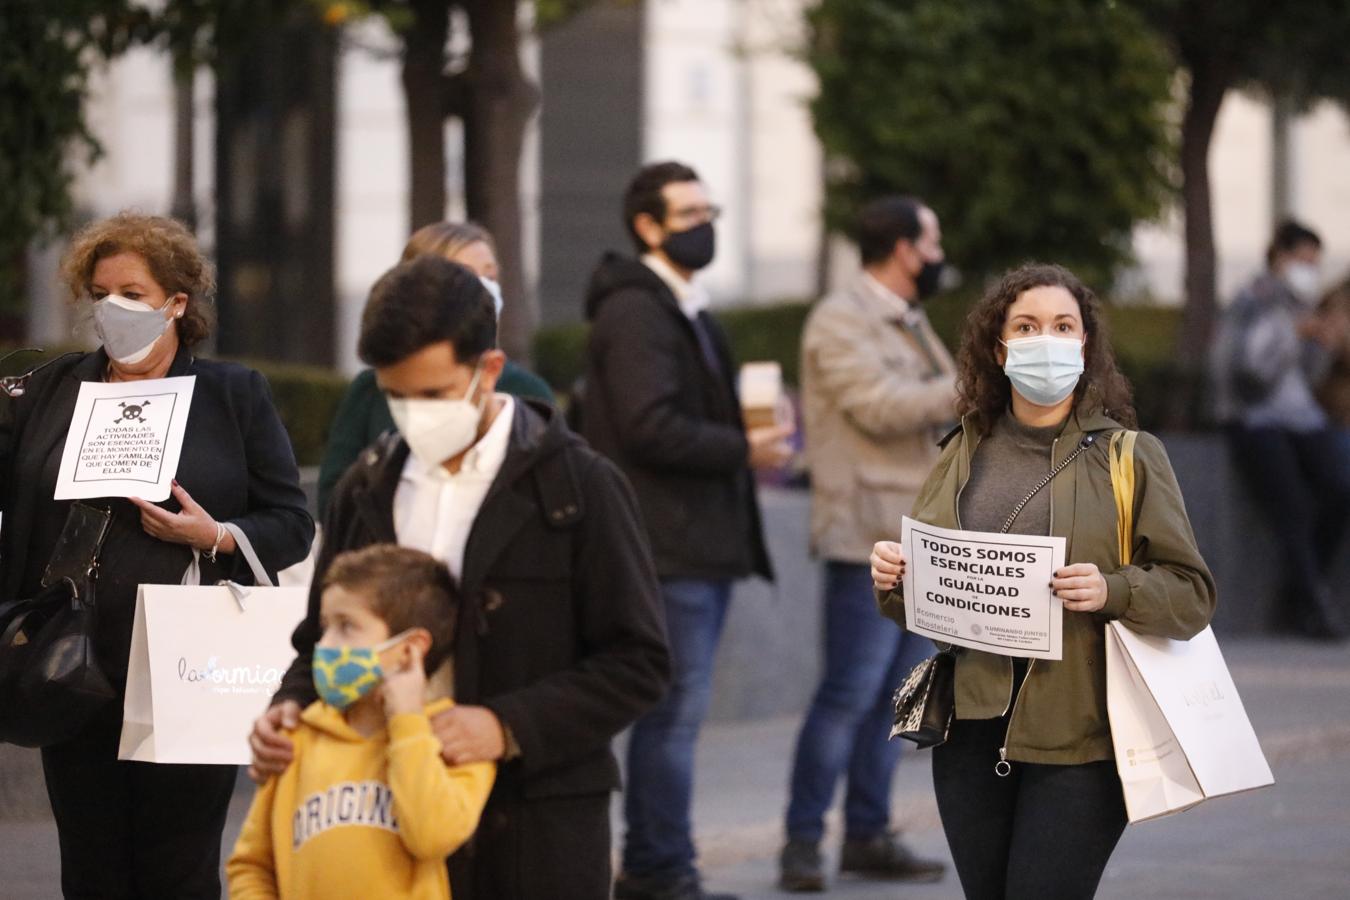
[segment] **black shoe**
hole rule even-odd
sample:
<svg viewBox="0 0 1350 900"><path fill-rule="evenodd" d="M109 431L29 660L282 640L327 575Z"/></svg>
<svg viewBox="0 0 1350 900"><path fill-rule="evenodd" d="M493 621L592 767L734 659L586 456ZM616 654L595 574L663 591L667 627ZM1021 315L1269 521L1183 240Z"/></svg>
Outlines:
<svg viewBox="0 0 1350 900"><path fill-rule="evenodd" d="M616 880L613 894L614 900L740 900L736 895L721 893L708 893L703 889L699 875L695 873L673 875L665 874L637 875L621 873Z"/></svg>
<svg viewBox="0 0 1350 900"><path fill-rule="evenodd" d="M904 845L896 831L889 831L870 839L846 839L843 845L840 866L840 872L871 878L899 880L926 883L940 881L945 872L945 864L939 861L920 858Z"/></svg>
<svg viewBox="0 0 1350 900"><path fill-rule="evenodd" d="M780 866L779 887L786 892L823 892L825 888L825 879L821 855L818 842L790 840L784 846L780 855Z"/></svg>

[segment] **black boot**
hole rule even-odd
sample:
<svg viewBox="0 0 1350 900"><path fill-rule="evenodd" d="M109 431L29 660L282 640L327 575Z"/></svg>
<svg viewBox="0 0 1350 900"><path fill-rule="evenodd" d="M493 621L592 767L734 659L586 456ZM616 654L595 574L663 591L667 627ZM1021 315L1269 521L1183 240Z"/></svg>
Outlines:
<svg viewBox="0 0 1350 900"><path fill-rule="evenodd" d="M840 871L862 877L927 883L941 880L945 871L945 864L939 861L924 859L916 855L900 840L898 832L889 830L873 838L864 840L846 838L842 849Z"/></svg>
<svg viewBox="0 0 1350 900"><path fill-rule="evenodd" d="M821 892L825 890L825 878L820 850L817 842L790 840L783 847L780 856L780 870L779 885L782 890L789 892Z"/></svg>
<svg viewBox="0 0 1350 900"><path fill-rule="evenodd" d="M736 895L721 893L707 893L703 888L698 873L636 875L624 873L619 875L614 886L614 900L740 900Z"/></svg>

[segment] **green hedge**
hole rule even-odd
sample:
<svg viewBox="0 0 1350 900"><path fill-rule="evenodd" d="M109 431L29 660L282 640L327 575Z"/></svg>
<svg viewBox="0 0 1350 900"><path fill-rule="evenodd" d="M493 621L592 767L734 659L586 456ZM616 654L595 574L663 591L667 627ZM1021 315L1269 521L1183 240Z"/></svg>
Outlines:
<svg viewBox="0 0 1350 900"><path fill-rule="evenodd" d="M1157 428L1164 419L1167 396L1177 377L1175 341L1181 318L1180 308L1132 305L1107 307L1114 346L1124 372L1136 386L1136 405L1144 428ZM757 307L740 307L716 311L716 317L727 332L738 360L775 360L782 366L785 380L792 385L799 384L799 349L801 332L811 304L797 301ZM539 330L534 345L537 372L557 390L565 393L583 372L587 325L576 323ZM976 298L973 293L959 293L936 300L928 308L930 319L947 346L956 350L964 317Z"/></svg>

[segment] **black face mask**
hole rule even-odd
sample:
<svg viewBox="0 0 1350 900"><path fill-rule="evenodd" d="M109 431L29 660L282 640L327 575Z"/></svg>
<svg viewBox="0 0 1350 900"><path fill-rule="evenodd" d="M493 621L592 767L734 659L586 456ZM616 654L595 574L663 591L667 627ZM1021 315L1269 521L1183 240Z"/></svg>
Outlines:
<svg viewBox="0 0 1350 900"><path fill-rule="evenodd" d="M706 222L695 227L668 235L661 248L672 262L681 267L690 270L699 270L707 266L712 260L715 254L715 231L712 222Z"/></svg>
<svg viewBox="0 0 1350 900"><path fill-rule="evenodd" d="M927 299L936 293L939 287L940 280L944 265L942 261L937 262L925 261L919 273L915 278L915 285L919 300Z"/></svg>

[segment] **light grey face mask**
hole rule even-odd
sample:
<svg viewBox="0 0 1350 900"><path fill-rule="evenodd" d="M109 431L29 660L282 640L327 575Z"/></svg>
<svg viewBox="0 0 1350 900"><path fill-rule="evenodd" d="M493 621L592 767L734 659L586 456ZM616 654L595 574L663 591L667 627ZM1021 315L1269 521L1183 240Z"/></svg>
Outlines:
<svg viewBox="0 0 1350 900"><path fill-rule="evenodd" d="M487 276L480 276L480 280L493 298L496 314L499 320L503 307L503 296L499 282Z"/></svg>
<svg viewBox="0 0 1350 900"><path fill-rule="evenodd" d="M108 295L94 303L94 328L109 358L124 365L133 365L147 358L158 338L170 327L170 320L165 318L163 309L156 309L140 301L135 301L116 295Z"/></svg>

